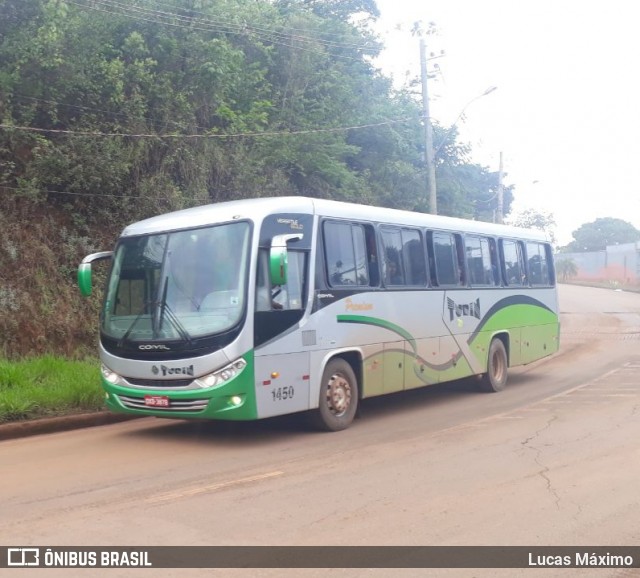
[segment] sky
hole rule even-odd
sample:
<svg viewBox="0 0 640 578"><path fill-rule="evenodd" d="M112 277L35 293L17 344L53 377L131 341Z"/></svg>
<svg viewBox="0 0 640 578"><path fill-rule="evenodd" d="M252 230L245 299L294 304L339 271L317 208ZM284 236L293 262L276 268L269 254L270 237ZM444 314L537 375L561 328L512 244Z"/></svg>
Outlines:
<svg viewBox="0 0 640 578"><path fill-rule="evenodd" d="M430 62L430 73L437 62L442 73L429 80L430 114L444 128L452 125L464 109L464 115L457 123L461 141L472 145L471 160L497 172L502 151L506 185L515 185L513 212L530 209L553 214L557 224L555 233L560 246L572 240L571 233L581 225L602 217L622 218L640 229L640 34L636 31L640 20L640 5L632 0L424 0L376 0L381 13L377 29L386 47L376 64L400 86L408 73L411 78L420 75L419 40L409 33L415 21L435 22L437 33L426 37L428 53L445 55ZM491 94L476 98L492 86L498 87Z"/></svg>

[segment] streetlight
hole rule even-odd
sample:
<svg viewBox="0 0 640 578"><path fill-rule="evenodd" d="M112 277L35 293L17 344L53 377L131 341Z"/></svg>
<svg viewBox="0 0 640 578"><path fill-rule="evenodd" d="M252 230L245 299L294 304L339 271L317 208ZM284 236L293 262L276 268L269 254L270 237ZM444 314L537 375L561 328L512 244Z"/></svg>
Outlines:
<svg viewBox="0 0 640 578"><path fill-rule="evenodd" d="M435 158L446 142L469 106L477 100L495 91L497 87L492 85L482 93L474 97L464 106L438 146L434 150L433 146L431 121L428 115L428 103L424 107L426 117L425 121L426 147L426 159L428 172L429 194L429 209L432 214L437 214L437 194L435 172ZM426 92L426 79L423 79L423 97Z"/></svg>
<svg viewBox="0 0 640 578"><path fill-rule="evenodd" d="M464 114L466 110L472 103L481 98L497 90L497 86L491 86L482 93L478 95L469 101L463 108L453 123L450 127L440 143L433 153L434 159L442 148L455 128L456 128L457 124Z"/></svg>

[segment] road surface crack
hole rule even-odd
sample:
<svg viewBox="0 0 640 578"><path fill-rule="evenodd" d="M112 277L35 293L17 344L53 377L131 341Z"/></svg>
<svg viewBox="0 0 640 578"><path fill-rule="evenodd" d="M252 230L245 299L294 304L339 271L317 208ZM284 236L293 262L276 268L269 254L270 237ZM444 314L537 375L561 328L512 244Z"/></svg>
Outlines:
<svg viewBox="0 0 640 578"><path fill-rule="evenodd" d="M547 491L554 497L554 501L557 509L560 510L560 497L552 484L552 482L548 474L550 468L543 463L541 459L543 449L532 443L545 431L550 428L552 423L558 418L555 415L550 417L546 425L538 430L532 435L521 442L521 445L527 449L535 452L534 459L535 463L542 469L538 473L539 476L545 480Z"/></svg>

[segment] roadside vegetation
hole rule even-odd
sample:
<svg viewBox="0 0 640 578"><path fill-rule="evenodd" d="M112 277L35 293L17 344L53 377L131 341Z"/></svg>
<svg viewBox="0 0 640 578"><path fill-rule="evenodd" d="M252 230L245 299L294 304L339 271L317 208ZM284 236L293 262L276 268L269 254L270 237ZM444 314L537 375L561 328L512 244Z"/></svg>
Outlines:
<svg viewBox="0 0 640 578"><path fill-rule="evenodd" d="M104 396L100 386L99 361L93 360L74 361L55 356L47 355L40 357L16 361L0 360L0 424L13 421L89 412L102 409Z"/></svg>
<svg viewBox="0 0 640 578"><path fill-rule="evenodd" d="M75 270L85 254L112 248L120 231L130 222L173 210L246 197L301 195L421 211L427 210L423 115L419 95L411 81L399 88L377 68L375 58L384 47L374 31L378 11L374 0L135 0L129 3L81 0L0 0L0 351L0 357L11 359L52 353L77 360L96 353L99 291L89 300L80 299L75 283ZM440 213L491 221L497 206L498 173L471 162L471 147L458 141L455 127L434 126ZM506 187L504 212L508 214L513 192Z"/></svg>
<svg viewBox="0 0 640 578"><path fill-rule="evenodd" d="M88 253L112 248L120 231L130 222L173 210L246 197L301 195L427 212L424 122L417 74L399 88L375 64L384 46L374 29L378 11L375 0L137 0L126 3L101 0L0 0L0 422L102 407L97 361L83 361L96 355L99 305L105 271L97 271L94 296L81 299L75 283L77 263ZM433 126L439 213L492 222L497 210L498 172L472 162L470 145L459 142L456 126L438 126ZM549 228L549 216L526 215L522 225ZM514 190L504 188L504 214L509 215ZM579 247L594 246L587 227ZM608 221L596 230L620 229ZM619 239L608 232L606 242Z"/></svg>
<svg viewBox="0 0 640 578"><path fill-rule="evenodd" d="M136 0L126 3L101 0L0 0L0 422L94 409L102 406L97 361L84 361L96 355L101 272L90 300L79 297L74 276L79 262L88 253L111 248L127 223L168 211L244 197L303 195L420 211L428 210L424 153L424 121L416 76L399 88L375 64L384 44L374 31L378 12L375 0ZM491 221L497 209L498 172L471 162L471 147L458 141L456 126L434 126L440 214ZM513 196L511 187L504 188L504 213L508 215Z"/></svg>

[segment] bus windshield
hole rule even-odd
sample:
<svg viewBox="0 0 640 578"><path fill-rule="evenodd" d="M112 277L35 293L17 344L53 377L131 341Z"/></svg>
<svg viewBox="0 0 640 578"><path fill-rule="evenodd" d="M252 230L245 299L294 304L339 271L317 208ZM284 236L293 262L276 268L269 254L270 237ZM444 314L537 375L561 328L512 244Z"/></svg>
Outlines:
<svg viewBox="0 0 640 578"><path fill-rule="evenodd" d="M221 333L230 329L240 321L244 312L250 226L246 221L203 228L121 239L116 250L111 275L108 282L102 317L102 331L108 336L122 341L185 340Z"/></svg>

